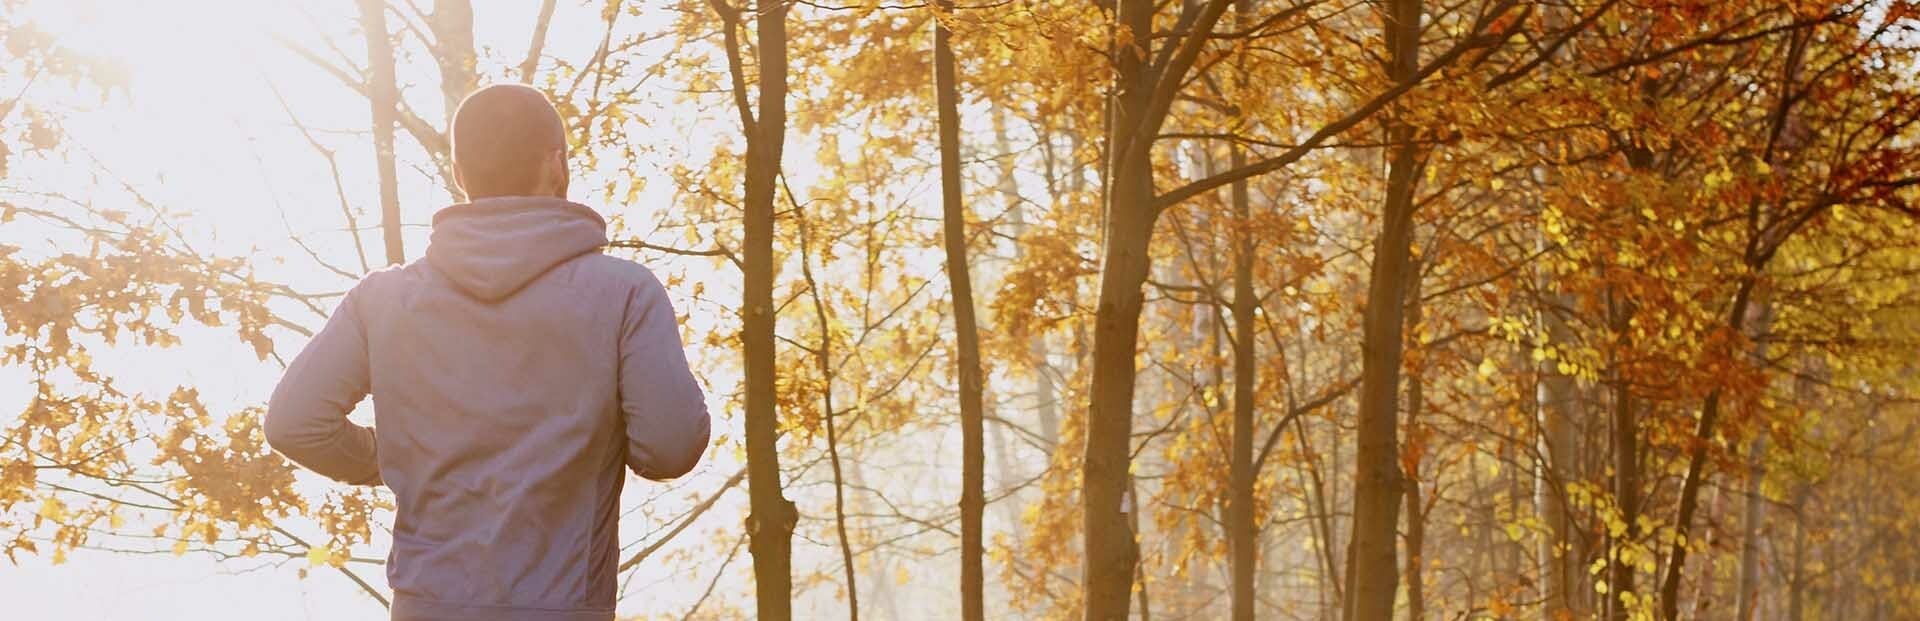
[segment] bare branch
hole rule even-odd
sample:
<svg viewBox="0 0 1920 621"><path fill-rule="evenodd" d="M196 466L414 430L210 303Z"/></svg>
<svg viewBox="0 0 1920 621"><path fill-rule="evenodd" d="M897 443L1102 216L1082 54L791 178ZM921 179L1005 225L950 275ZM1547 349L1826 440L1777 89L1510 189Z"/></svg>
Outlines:
<svg viewBox="0 0 1920 621"><path fill-rule="evenodd" d="M556 0L544 0L538 14L527 53L519 66L521 84L531 84L544 48L551 18L556 6Z"/></svg>
<svg viewBox="0 0 1920 621"><path fill-rule="evenodd" d="M620 564L616 572L625 572L643 561L675 538L715 505L724 494L740 483L747 471L743 469L734 474L717 490L689 511L674 528Z"/></svg>

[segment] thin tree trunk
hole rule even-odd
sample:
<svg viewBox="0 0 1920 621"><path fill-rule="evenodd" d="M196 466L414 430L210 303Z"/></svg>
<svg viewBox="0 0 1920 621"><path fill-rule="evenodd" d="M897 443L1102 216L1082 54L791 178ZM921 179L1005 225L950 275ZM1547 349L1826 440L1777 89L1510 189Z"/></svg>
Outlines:
<svg viewBox="0 0 1920 621"><path fill-rule="evenodd" d="M1030 336L1027 343L1027 363L1033 374L1032 406L1047 451L1057 448L1059 431L1058 414L1058 392L1055 381L1056 372L1051 365L1046 333L1035 333ZM1012 250L1015 261L1024 255L1024 247L1020 243L1028 229L1027 211L1028 207L1019 192L1016 163L1006 135L1003 116L997 109L994 121L996 150L1000 155L1000 174L998 189L1004 199L1009 225L1010 238L1015 240ZM1014 472L1004 460L1000 467L1003 473ZM1002 505L1011 516L1016 510L1009 502ZM1007 524L1016 524L1018 520L1008 519ZM1042 137L1042 145L1046 146L1048 138ZM1005 482L1016 480L1009 475ZM1001 451L1003 457L1012 453ZM1044 131L1037 126L1035 131Z"/></svg>
<svg viewBox="0 0 1920 621"><path fill-rule="evenodd" d="M1614 496L1625 529L1616 535L1610 531L1612 548L1608 555L1610 562L1605 594L1607 618L1612 621L1623 621L1628 618L1628 610L1623 606L1621 594L1634 591L1635 570L1631 558L1626 555L1631 543L1637 539L1639 508L1639 485L1638 428L1630 378L1624 368L1625 360L1615 360L1612 428L1614 459ZM1624 339L1627 316L1631 311L1615 309L1614 325L1617 338Z"/></svg>
<svg viewBox="0 0 1920 621"><path fill-rule="evenodd" d="M552 15L556 6L556 0L543 0L542 4L537 15L528 50L518 68L520 83L531 85L544 49Z"/></svg>
<svg viewBox="0 0 1920 621"><path fill-rule="evenodd" d="M1254 243L1251 228L1251 208L1247 181L1239 179L1230 186L1235 219L1234 289L1231 312L1234 330L1233 347L1233 403L1230 475L1226 525L1231 553L1232 593L1232 618L1238 621L1252 621L1257 607L1253 580L1257 570L1258 534L1254 519L1255 501L1254 488L1258 473L1254 471L1253 446L1255 416L1254 407L1256 377L1254 331L1256 297L1253 290ZM1233 146L1230 153L1231 166L1237 168L1245 164L1245 155L1239 147Z"/></svg>
<svg viewBox="0 0 1920 621"><path fill-rule="evenodd" d="M894 569L909 566L890 554L887 546L873 546L866 552L872 569L869 574L880 578L868 582L868 603L876 602L883 614L883 619L904 619L900 604L900 583L887 577L896 575ZM872 489L859 460L848 460L846 464L846 485L855 489ZM859 511L862 507L855 505L854 510Z"/></svg>
<svg viewBox="0 0 1920 621"><path fill-rule="evenodd" d="M1307 430L1301 416L1292 420L1297 448L1301 454L1300 475L1309 514L1309 527L1313 542L1314 552L1318 558L1319 582L1315 587L1323 617L1337 608L1337 602L1342 601L1340 575L1332 548L1334 537L1329 504L1326 499L1324 482L1317 464L1318 459L1308 443Z"/></svg>
<svg viewBox="0 0 1920 621"><path fill-rule="evenodd" d="M1332 508L1348 506L1348 502L1342 493L1345 488L1339 478L1339 471L1347 466L1341 449L1344 445L1343 429L1336 421L1327 425L1329 454L1326 483L1322 488L1322 498L1326 505L1321 515L1326 516L1329 547L1326 551L1331 572L1328 576L1332 584L1335 605L1329 608L1324 616L1329 621L1341 619L1347 614L1347 591L1353 585L1349 560L1344 553L1346 548L1336 551L1331 546L1347 541L1351 527L1351 516L1335 515Z"/></svg>
<svg viewBox="0 0 1920 621"><path fill-rule="evenodd" d="M1333 547L1339 539L1333 508L1340 503L1328 503L1327 492L1328 487L1317 463L1311 456L1303 421L1295 419L1296 434L1303 452L1309 456L1307 467L1317 502L1315 522L1319 525L1318 547L1321 563L1324 567L1323 579L1326 593L1330 594L1329 605L1323 608L1329 612L1325 617L1331 619L1340 616L1331 612L1338 610L1338 602L1344 601L1345 582L1338 556Z"/></svg>
<svg viewBox="0 0 1920 621"><path fill-rule="evenodd" d="M1787 620L1792 621L1802 621L1804 593L1806 585L1805 572L1805 555L1807 543L1807 535L1805 523L1807 493L1803 482L1801 490L1796 494L1794 509L1794 537L1792 547L1792 556L1789 580L1789 602Z"/></svg>
<svg viewBox="0 0 1920 621"><path fill-rule="evenodd" d="M1230 552L1232 618L1236 621L1253 621L1257 610L1255 579L1258 569L1259 534L1255 521L1255 487L1259 474L1255 469L1253 441L1256 426L1254 404L1257 379L1254 321L1257 302L1253 285L1254 245L1248 179L1237 179L1230 186L1230 196L1234 213L1234 288L1231 312L1234 330L1233 345L1233 406L1228 505L1225 524ZM1246 164L1246 155L1237 143L1229 146L1229 165L1235 170ZM1235 4L1236 22L1247 24L1252 0L1238 0ZM1243 84L1247 76L1243 66L1235 74Z"/></svg>
<svg viewBox="0 0 1920 621"><path fill-rule="evenodd" d="M1578 473L1574 447L1578 437L1574 432L1573 378L1557 370L1557 358L1541 362L1538 396L1545 458L1539 479L1537 501L1552 536L1541 551L1542 561L1546 567L1547 601L1543 611L1546 619L1584 618L1580 595L1574 584L1578 576L1584 576L1582 560L1573 543L1571 518L1566 502L1564 483ZM1542 314L1550 343L1557 346L1572 344L1572 333L1556 309L1548 308Z"/></svg>
<svg viewBox="0 0 1920 621"><path fill-rule="evenodd" d="M1405 571L1407 579L1408 619L1418 621L1425 618L1425 584L1422 573L1426 515L1423 511L1421 486L1418 478L1411 478L1414 473L1410 473L1405 488L1404 499L1406 514L1406 543L1408 555L1405 561ZM1410 392L1418 392L1418 388L1411 388Z"/></svg>
<svg viewBox="0 0 1920 621"><path fill-rule="evenodd" d="M381 221L387 264L396 265L405 263L397 188L394 147L398 97L395 74L395 61L391 38L387 28L384 0L358 0L358 8L368 56L368 94L371 108L375 154L382 217Z"/></svg>
<svg viewBox="0 0 1920 621"><path fill-rule="evenodd" d="M427 24L435 39L431 52L440 70L442 98L446 117L450 122L463 99L477 88L477 55L473 31L473 14L470 0L436 0ZM428 149L447 178L444 185L454 200L462 200L461 193L451 177L451 151Z"/></svg>
<svg viewBox="0 0 1920 621"><path fill-rule="evenodd" d="M1028 340L1027 361L1034 374L1034 403L1035 417L1041 428L1040 434L1049 450L1056 448L1059 439L1058 398L1059 392L1055 382L1056 372L1051 364L1047 336L1043 333L1035 333ZM1008 145L1004 126L996 113L995 134L997 150L1001 153L999 190L1006 202L1012 239L1016 240L1013 251L1016 258L1022 256L1023 248L1019 242L1027 230L1027 207L1020 195L1013 152ZM1048 177L1049 195L1054 195L1051 135L1046 134L1043 126L1036 126L1035 131L1041 133L1042 152L1048 156ZM1077 160L1071 167L1075 177L1081 177Z"/></svg>
<svg viewBox="0 0 1920 621"><path fill-rule="evenodd" d="M1138 615L1139 621L1151 621L1152 617L1151 594L1144 566L1136 562L1134 567L1137 597ZM1129 527L1138 533L1139 527L1139 511L1132 511L1127 514L1129 521ZM1129 498L1137 497L1138 493L1137 481L1129 479L1127 493Z"/></svg>
<svg viewBox="0 0 1920 621"><path fill-rule="evenodd" d="M748 531L754 564L758 619L776 620L791 619L791 539L798 515L793 503L784 496L776 440L780 432L776 409L775 310L772 293L775 278L774 241L776 184L780 171L786 125L787 63L786 2L766 2L755 8L759 84L756 115L748 106L735 29L742 14L720 1L713 5L722 18L736 102L747 139L744 187L743 293L743 335L746 449L749 475L750 509Z"/></svg>
<svg viewBox="0 0 1920 621"><path fill-rule="evenodd" d="M1376 242L1363 325L1363 369L1358 419L1353 529L1347 566L1351 576L1345 609L1347 621L1386 621L1393 616L1398 577L1397 540L1398 513L1403 493L1399 462L1397 409L1404 328L1405 293L1413 272L1409 269L1414 206L1413 194L1420 164L1412 126L1397 118L1389 121L1388 136L1391 147L1387 192L1379 236ZM1391 0L1383 29L1390 59L1390 76L1402 85L1416 79L1422 12L1422 0Z"/></svg>
<svg viewBox="0 0 1920 621"><path fill-rule="evenodd" d="M1541 563L1545 568L1546 600L1541 612L1545 621L1557 621L1592 618L1585 604L1590 589L1581 588L1587 575L1585 551L1576 548L1566 482L1581 479L1584 472L1577 447L1582 437L1576 430L1575 380L1570 374L1559 372L1562 356L1556 355L1540 362L1537 371L1540 377L1536 391L1543 459L1536 487L1536 504L1552 536L1540 546ZM1574 335L1560 309L1571 306L1570 295L1550 294L1540 310L1540 317L1545 328L1549 346L1570 348L1574 341ZM1544 23L1551 29L1563 28L1579 13L1568 9L1542 7ZM1546 167L1537 167L1532 175L1538 184L1547 185L1550 173ZM1543 273L1537 281L1544 291L1552 284ZM1546 239L1537 238L1538 248L1545 250ZM1538 207L1545 208L1545 201L1539 201Z"/></svg>
<svg viewBox="0 0 1920 621"><path fill-rule="evenodd" d="M442 95L447 117L451 119L460 102L477 87L476 55L473 28L473 12L470 0L436 0L428 23L435 38L435 57L440 67Z"/></svg>
<svg viewBox="0 0 1920 621"><path fill-rule="evenodd" d="M1517 587L1526 585L1524 570L1525 546L1519 539L1502 538L1502 545L1506 552L1505 573ZM1529 496L1522 486L1522 475L1519 468L1507 467L1501 469L1501 476L1507 481L1507 491L1505 495L1507 514L1512 519L1520 515L1521 499ZM1507 464L1517 464L1519 448L1517 443L1503 440L1500 444L1500 462ZM1521 366L1517 356L1513 366Z"/></svg>
<svg viewBox="0 0 1920 621"><path fill-rule="evenodd" d="M1408 619L1412 621L1425 620L1425 585L1423 573L1426 516L1421 491L1419 453L1415 453L1406 463L1404 500L1406 515L1406 544L1407 554L1404 571L1407 583ZM1406 424L1410 434L1418 433L1418 421L1424 406L1424 395L1421 375L1416 373L1407 379L1407 409ZM1421 299L1421 279L1417 263L1413 268L1416 275L1407 297L1408 313L1408 324L1417 328L1421 322L1423 310Z"/></svg>
<svg viewBox="0 0 1920 621"><path fill-rule="evenodd" d="M839 548L841 553L848 600L847 609L850 621L858 621L860 608L855 560L848 533L845 494L845 482L839 448L840 431L837 424L833 396L835 376L832 358L833 341L830 321L818 282L814 278L811 266L810 245L812 241L809 223L802 221L799 228L801 235L801 269L812 300L816 318L821 330L821 339L815 358L823 385L821 392L822 410L833 487L835 526Z"/></svg>
<svg viewBox="0 0 1920 621"><path fill-rule="evenodd" d="M1705 476L1704 468L1709 445L1715 433L1722 391L1717 388L1708 393L1702 405L1693 440L1688 450L1688 465L1679 495L1679 503L1674 525L1678 535L1670 548L1667 576L1660 589L1661 618L1667 621L1678 621L1679 592L1688 552L1688 536ZM1771 250L1757 251L1761 241L1750 239L1748 254L1744 258L1747 270L1733 297L1726 324L1732 333L1741 334L1759 277L1774 255ZM1812 30L1803 30L1792 33L1780 75L1780 88L1783 93L1792 91ZM1785 129L1796 98L1782 94L1772 114L1768 140L1760 155L1762 162L1772 162L1779 137ZM1748 204L1750 222L1760 222L1760 201L1756 199ZM1787 227L1781 235L1783 239L1795 231ZM1784 241L1773 241L1773 249Z"/></svg>
<svg viewBox="0 0 1920 621"><path fill-rule="evenodd" d="M1474 548L1472 562L1473 573L1468 578L1468 604L1470 608L1479 607L1484 590L1481 581L1492 582L1491 577L1497 574L1497 558L1495 554L1494 526L1497 522L1492 497L1483 483L1479 468L1466 468L1473 498L1482 500L1472 507L1479 515L1479 523L1472 533L1479 541Z"/></svg>
<svg viewBox="0 0 1920 621"><path fill-rule="evenodd" d="M1704 481L1704 458L1716 424L1722 395L1718 388L1708 393L1702 406L1696 428L1685 476L1682 483L1675 526L1679 536L1670 549L1667 573L1660 590L1661 618L1667 621L1677 621L1679 617L1679 592L1686 564L1689 528L1698 504L1698 494ZM1736 334L1742 331L1755 280L1751 277L1744 280L1736 291L1727 326Z"/></svg>
<svg viewBox="0 0 1920 621"><path fill-rule="evenodd" d="M984 498L984 390L973 292L968 262L966 216L961 180L960 127L956 67L949 28L939 18L949 15L953 7L951 0L937 0L934 39L934 66L938 124L946 269L951 289L956 337L962 447L962 489L959 505L961 520L961 596L962 620L979 621L984 618L983 526Z"/></svg>
<svg viewBox="0 0 1920 621"><path fill-rule="evenodd" d="M1756 601L1759 596L1759 565L1761 524L1764 518L1764 502L1761 485L1764 475L1764 457L1766 449L1766 436L1764 431L1750 443L1748 460L1749 472L1744 493L1745 497L1739 575L1736 591L1736 621L1753 621L1756 610ZM1771 326L1771 307L1763 300L1760 305L1756 334L1755 358L1757 364L1766 364L1768 349L1766 335Z"/></svg>

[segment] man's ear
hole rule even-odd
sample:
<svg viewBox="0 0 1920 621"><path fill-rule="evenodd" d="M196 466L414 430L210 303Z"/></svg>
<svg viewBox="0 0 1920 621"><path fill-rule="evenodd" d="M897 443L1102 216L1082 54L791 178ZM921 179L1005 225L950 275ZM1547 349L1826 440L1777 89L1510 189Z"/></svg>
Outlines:
<svg viewBox="0 0 1920 621"><path fill-rule="evenodd" d="M569 183L569 173L567 161L567 152L565 148L554 149L546 165L553 182L555 196L563 199L567 198Z"/></svg>
<svg viewBox="0 0 1920 621"><path fill-rule="evenodd" d="M469 202L468 192L465 186L464 178L458 165L451 167L454 185L460 192L459 200L463 202Z"/></svg>

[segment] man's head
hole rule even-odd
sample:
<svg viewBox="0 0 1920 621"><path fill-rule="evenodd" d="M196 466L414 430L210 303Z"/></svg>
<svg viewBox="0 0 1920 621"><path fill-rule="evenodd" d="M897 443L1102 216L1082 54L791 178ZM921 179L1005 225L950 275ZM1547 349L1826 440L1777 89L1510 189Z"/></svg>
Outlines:
<svg viewBox="0 0 1920 621"><path fill-rule="evenodd" d="M470 200L499 196L552 196L565 198L568 182L565 127L556 109L539 90L520 85L493 85L478 90L466 97L455 113L450 130L455 180Z"/></svg>

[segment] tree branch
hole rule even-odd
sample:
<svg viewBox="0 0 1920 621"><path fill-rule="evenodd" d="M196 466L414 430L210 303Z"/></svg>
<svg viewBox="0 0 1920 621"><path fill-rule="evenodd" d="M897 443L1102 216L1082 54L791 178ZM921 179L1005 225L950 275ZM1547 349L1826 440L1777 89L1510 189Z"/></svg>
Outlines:
<svg viewBox="0 0 1920 621"><path fill-rule="evenodd" d="M1359 124L1419 85L1427 78L1471 51L1495 45L1505 40L1511 31L1481 33L1470 37L1445 52L1417 71L1411 79L1381 93L1347 115L1321 128L1297 146L1277 155L1178 187L1157 197L1154 203L1155 211L1162 211L1186 200L1243 179L1248 179L1284 168L1316 149L1325 141ZM1477 23L1481 28L1514 6L1514 0L1506 0Z"/></svg>
<svg viewBox="0 0 1920 621"><path fill-rule="evenodd" d="M551 18L556 6L556 0L544 0L537 17L528 51L519 66L520 80L521 84L531 84L533 75L536 70L544 48Z"/></svg>
<svg viewBox="0 0 1920 621"><path fill-rule="evenodd" d="M746 470L742 469L733 475L716 491L688 512L674 528L620 564L616 572L625 572L643 561L671 541L716 504L725 493L737 485L746 476Z"/></svg>
<svg viewBox="0 0 1920 621"><path fill-rule="evenodd" d="M1290 409L1268 435L1254 461L1253 471L1258 473L1286 427L1295 419L1329 404L1351 392L1359 384L1359 377L1349 379L1337 387L1308 402Z"/></svg>

